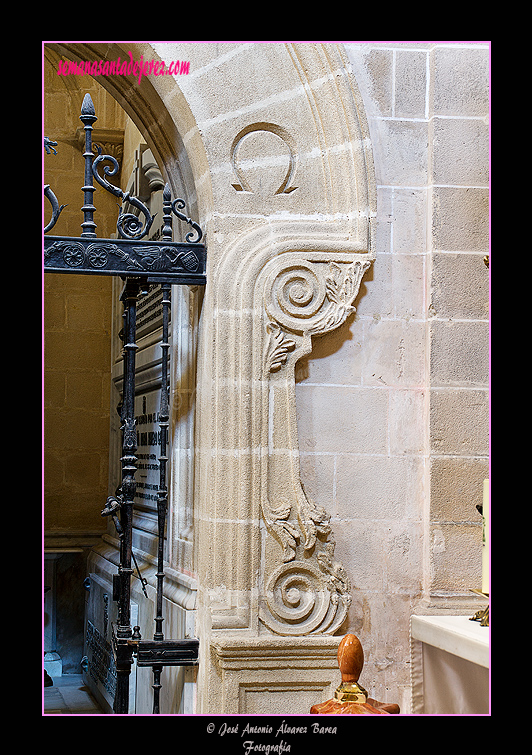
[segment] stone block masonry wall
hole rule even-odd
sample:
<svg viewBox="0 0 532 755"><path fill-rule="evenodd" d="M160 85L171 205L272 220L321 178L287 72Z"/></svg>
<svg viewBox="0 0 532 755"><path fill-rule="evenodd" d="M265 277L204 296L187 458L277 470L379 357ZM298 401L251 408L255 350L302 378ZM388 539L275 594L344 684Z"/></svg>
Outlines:
<svg viewBox="0 0 532 755"><path fill-rule="evenodd" d="M53 283L46 278L45 319L45 404L44 408L46 453L44 458L45 480L45 527L49 534L87 535L105 531L105 522L99 514L108 492L109 377L110 343L109 331L110 309L110 289L94 276L55 276Z"/></svg>
<svg viewBox="0 0 532 755"><path fill-rule="evenodd" d="M432 220L430 238L430 296L429 313L431 398L429 422L430 434L430 590L433 602L455 595L458 599L471 587L479 588L479 555L481 537L478 513L474 506L482 501L482 479L488 476L488 382L489 364L488 295L489 273L482 259L489 252L488 129L488 49L484 46L437 46L430 53L432 80L430 91L432 114L430 137L432 148L429 177Z"/></svg>
<svg viewBox="0 0 532 755"><path fill-rule="evenodd" d="M409 617L414 611L429 612L443 608L462 610L471 603L470 587L481 587L481 522L475 505L482 501L482 480L488 476L488 302L489 272L482 259L488 252L488 74L489 48L487 44L354 43L345 45L365 105L372 141L378 192L376 261L364 280L356 303L358 313L325 340L315 339L313 353L297 366L298 421L303 482L308 495L331 512L339 559L347 567L354 590L349 629L360 635L370 664L365 673L376 683L375 696L386 700L390 690L408 689Z"/></svg>

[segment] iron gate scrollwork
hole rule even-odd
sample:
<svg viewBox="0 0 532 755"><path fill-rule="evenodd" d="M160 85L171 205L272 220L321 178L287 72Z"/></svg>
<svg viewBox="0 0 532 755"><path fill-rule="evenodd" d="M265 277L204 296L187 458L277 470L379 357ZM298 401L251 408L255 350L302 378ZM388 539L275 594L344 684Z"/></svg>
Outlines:
<svg viewBox="0 0 532 755"><path fill-rule="evenodd" d="M113 711L118 714L129 713L129 678L134 655L138 666L153 668L153 713L158 713L163 666L188 666L198 664L199 639L166 639L163 632L164 536L168 499L166 474L169 419L169 325L172 285L206 285L206 249L201 228L183 212L186 203L181 199L172 199L169 184L163 189L163 224L160 241L144 240L155 218L143 202L108 181L107 176L115 175L120 167L114 157L92 152L92 125L97 119L91 96L85 94L80 117L85 130L83 204L82 232L79 237L44 236L44 272L118 276L125 281L121 297L124 318L123 339L124 382L121 415L122 427L121 484L115 495L108 498L101 514L113 518L120 545L120 562L113 583L113 597L118 603L118 623L112 627L112 642L116 673L116 688ZM157 557L155 629L152 640L143 639L138 626L132 627L130 612L132 565L136 563L132 545L133 511L136 488L137 450L137 431L134 405L135 393L136 314L138 296L148 285L160 285L162 293L162 357L161 380L159 482L157 494L158 543ZM95 231L93 195L95 190L94 181L123 202L117 220L118 239L99 239ZM52 217L44 229L45 235L55 226L65 205L61 205L49 185L44 185L44 195L51 204ZM172 219L173 215L191 227L184 242L173 242ZM57 142L44 136L44 148L47 154L56 154Z"/></svg>

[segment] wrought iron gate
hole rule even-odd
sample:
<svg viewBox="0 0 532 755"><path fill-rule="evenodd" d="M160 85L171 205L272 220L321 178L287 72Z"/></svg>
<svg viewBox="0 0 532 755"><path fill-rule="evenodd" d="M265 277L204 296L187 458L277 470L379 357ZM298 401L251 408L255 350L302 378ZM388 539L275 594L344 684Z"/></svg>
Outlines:
<svg viewBox="0 0 532 755"><path fill-rule="evenodd" d="M172 285L206 285L206 251L200 226L184 214L185 204L182 199L172 199L169 184L163 190L163 224L160 241L144 240L155 218L143 202L109 182L106 177L115 175L120 167L113 156L92 153L92 125L97 119L90 95L86 93L82 105L80 119L84 125L85 137L84 159L85 163L84 184L81 188L84 195L82 231L80 237L44 236L44 270L48 273L68 273L117 276L125 281L121 297L123 308L123 355L124 373L121 415L122 427L121 484L115 496L109 496L101 514L113 518L120 544L119 571L113 576L113 599L118 603L118 621L112 628L112 642L117 678L113 711L118 714L129 713L129 678L134 656L138 667L151 667L153 671L153 713L158 714L163 666L188 666L198 664L199 639L166 639L163 632L164 538L168 499L167 479L169 411L169 323ZM132 627L130 611L132 566L135 560L132 545L133 510L136 487L135 475L137 467L137 433L134 403L135 399L136 313L139 295L149 285L160 285L162 293L162 375L161 380L159 481L157 495L158 541L157 558L155 631L152 639L143 639L138 626ZM117 225L118 239L99 239L95 232L93 194L96 189L94 181L123 201ZM51 203L52 217L44 229L45 235L54 227L63 208L49 185L44 185L44 195ZM172 215L191 226L184 243L172 241ZM45 136L44 147L47 154L56 153L57 143ZM135 211L123 211L126 205Z"/></svg>

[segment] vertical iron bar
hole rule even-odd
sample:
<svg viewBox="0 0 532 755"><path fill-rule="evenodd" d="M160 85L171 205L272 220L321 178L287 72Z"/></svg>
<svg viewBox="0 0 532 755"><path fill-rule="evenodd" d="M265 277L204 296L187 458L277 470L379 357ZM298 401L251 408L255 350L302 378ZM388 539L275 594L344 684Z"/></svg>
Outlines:
<svg viewBox="0 0 532 755"><path fill-rule="evenodd" d="M120 546L118 626L116 632L116 659L117 683L114 704L114 713L128 713L129 705L129 679L132 662L132 649L128 642L132 636L130 609L132 563L132 529L133 507L136 488L135 476L137 464L137 434L135 416L135 363L137 346L135 342L136 336L136 306L141 284L135 279L127 279L122 296L124 311L124 343L123 350L124 372L122 417L123 421L122 458L122 500L120 514L120 521L123 533Z"/></svg>
<svg viewBox="0 0 532 755"><path fill-rule="evenodd" d="M162 284L163 329L161 347L162 351L161 396L159 420L160 432L160 447L159 468L160 476L157 507L158 511L158 559L156 610L154 640L162 641L164 637L162 626L164 620L163 613L164 559L164 542L167 508L168 492L166 475L168 458L167 453L169 418L168 354L169 350L169 342L168 338L171 289L170 284ZM154 680L154 698L153 713L159 713L160 676L162 671L162 666L153 666Z"/></svg>
<svg viewBox="0 0 532 755"><path fill-rule="evenodd" d="M164 640L164 634L162 629L163 617L162 612L164 569L164 544L165 524L167 508L167 485L166 474L168 458L167 453L169 418L168 371L168 352L169 348L168 333L170 298L170 284L162 284L163 331L161 347L162 353L161 396L159 419L160 433L160 452L159 467L160 477L158 494L158 561L157 584L157 613L155 619L156 627L153 640Z"/></svg>
<svg viewBox="0 0 532 755"><path fill-rule="evenodd" d="M162 353L161 376L161 394L159 420L160 432L159 486L158 495L158 559L156 608L154 640L162 641L164 637L162 626L164 620L163 613L164 557L164 541L168 496L166 473L168 458L167 453L169 418L169 391L168 368L169 346L169 325L171 298L171 285L166 283L161 285L162 297L162 334L161 347ZM169 185L166 184L163 193L163 220L162 239L167 240L172 240L171 195ZM155 665L153 669L153 713L158 715L161 684L160 679L162 671L162 665Z"/></svg>
<svg viewBox="0 0 532 755"><path fill-rule="evenodd" d="M96 208L93 203L93 194L95 190L93 183L92 164L94 157L92 150L92 125L97 119L93 103L88 92L84 98L82 105L80 119L83 122L85 131L85 149L83 155L85 162L84 186L81 188L84 193L84 204L81 209L84 211L84 221L81 225L84 230L81 234L82 237L96 237L95 229L96 225L93 219L94 212Z"/></svg>
<svg viewBox="0 0 532 755"><path fill-rule="evenodd" d="M161 664L153 666L153 682L152 686L153 692L153 708L152 710L153 714L159 714L160 712L159 704L160 698L160 691L162 687L160 680L163 667Z"/></svg>

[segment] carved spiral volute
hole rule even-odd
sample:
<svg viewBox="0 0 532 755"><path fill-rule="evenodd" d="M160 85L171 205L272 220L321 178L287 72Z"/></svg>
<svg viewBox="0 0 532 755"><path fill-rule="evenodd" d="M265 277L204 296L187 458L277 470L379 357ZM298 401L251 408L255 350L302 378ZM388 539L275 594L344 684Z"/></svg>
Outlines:
<svg viewBox="0 0 532 755"><path fill-rule="evenodd" d="M265 623L275 632L285 635L299 635L303 633L309 633L317 629L323 621L328 609L331 594L323 586L323 576L317 566L310 561L305 562L297 560L282 565L276 569L269 579L266 598L267 604L266 619Z"/></svg>
<svg viewBox="0 0 532 755"><path fill-rule="evenodd" d="M302 261L298 264L273 274L270 286L271 296L268 308L270 316L282 326L292 331L304 331L319 314L326 299L326 287L324 277L318 273L312 262Z"/></svg>

